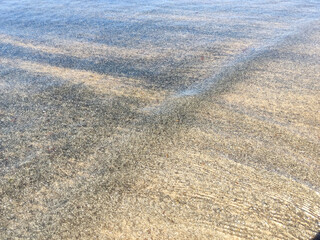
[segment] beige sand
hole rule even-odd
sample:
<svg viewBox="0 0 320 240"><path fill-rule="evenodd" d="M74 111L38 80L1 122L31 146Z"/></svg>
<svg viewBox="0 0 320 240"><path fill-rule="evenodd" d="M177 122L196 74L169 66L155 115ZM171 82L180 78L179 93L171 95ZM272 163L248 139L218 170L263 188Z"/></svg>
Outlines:
<svg viewBox="0 0 320 240"><path fill-rule="evenodd" d="M142 79L61 66L22 57L0 57L1 176L0 181L0 239L310 239L320 228L320 113L320 25L315 23L313 28L301 30L275 43L268 49L259 49L252 53L244 51L255 41L232 40L225 42L219 56L213 48L209 52L194 50L186 64L176 68L165 75L166 66L159 70L160 77L177 75L182 79L189 79L186 85L200 91L193 95L147 84ZM176 61L181 59L174 54L160 53L150 47L149 55L141 50L128 50L95 45L92 51L85 51L89 45L69 42L65 47L50 48L37 44L28 43L2 35L2 41L16 48L50 54L60 54L84 59L97 56L102 47L111 54L120 51L119 60L146 58L160 61L168 54ZM196 75L201 75L204 86L191 84ZM234 60L239 54L244 58Z"/></svg>

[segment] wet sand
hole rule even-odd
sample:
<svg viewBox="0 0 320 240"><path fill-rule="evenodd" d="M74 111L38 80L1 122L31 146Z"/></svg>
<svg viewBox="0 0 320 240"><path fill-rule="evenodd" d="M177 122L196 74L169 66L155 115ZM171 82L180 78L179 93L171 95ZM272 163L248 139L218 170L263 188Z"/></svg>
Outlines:
<svg viewBox="0 0 320 240"><path fill-rule="evenodd" d="M320 161L320 27L319 5L312 2L289 1L281 4L255 1L250 7L238 1L232 4L222 0L215 3L186 1L169 2L131 3L94 2L81 4L75 1L36 4L32 1L8 4L0 3L0 97L0 239L311 239L320 230Z"/></svg>

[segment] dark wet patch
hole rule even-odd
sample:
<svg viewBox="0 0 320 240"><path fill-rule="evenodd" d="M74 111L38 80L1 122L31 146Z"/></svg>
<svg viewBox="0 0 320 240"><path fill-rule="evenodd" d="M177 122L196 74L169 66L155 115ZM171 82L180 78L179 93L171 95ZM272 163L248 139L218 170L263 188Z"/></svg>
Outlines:
<svg viewBox="0 0 320 240"><path fill-rule="evenodd" d="M5 79L10 79L12 85L9 91L1 90L0 102L2 117L5 123L1 122L1 151L1 201L6 202L10 201L19 204L18 208L2 207L4 226L2 230L10 236L25 236L25 233L11 232L9 226L21 216L18 209L24 209L24 217L30 219L20 226L21 231L28 231L32 223L32 228L29 232L30 236L38 229L41 233L36 236L64 236L64 225L71 229L76 229L102 221L103 216L97 212L99 208L104 211L127 191L129 191L139 168L143 167L141 159L150 158L156 154L161 155L161 142L166 138L177 137L177 131L183 123L186 118L178 113L173 115L145 116L135 111L142 102L130 98L98 94L81 84L72 84L56 78L35 75L37 80L33 81L35 76L27 72L12 68L9 72L5 71ZM115 192L113 199L107 204L108 196ZM43 199L39 200L32 197L39 194ZM20 82L24 87L19 89ZM116 206L112 205L115 211ZM26 211L25 206L30 210Z"/></svg>
<svg viewBox="0 0 320 240"><path fill-rule="evenodd" d="M95 196L94 192L112 192L117 185L122 189L126 181L118 182L112 175L122 174L124 170L134 163L133 156L125 157L132 151L119 148L115 152L115 144L124 145L121 141L117 143L124 134L129 134L133 130L132 126L137 119L141 118L141 114L135 111L141 103L134 99L97 93L81 84L72 84L59 79L51 77L37 76L34 82L35 76L27 72L14 69L6 70L1 80L10 79L11 87L7 92L4 88L0 90L1 130L0 134L1 144L0 167L1 202L7 202L9 198L11 202L20 203L19 207L29 206L28 211L25 209L24 217L34 216L19 229L26 230L33 224L30 234L34 234L34 229L52 229L53 224L61 224L69 222L73 225L82 218L87 218L82 211L86 206L79 207L83 202L76 205L69 201L78 201L85 195L88 199L84 202L88 203ZM12 222L21 217L17 209L3 206L1 210L4 215L2 229L10 236L10 231L8 227ZM32 197L44 191L41 195L44 199L38 200ZM74 216L80 215L77 219L67 219L71 211ZM64 217L60 218L55 214L58 210ZM93 191L93 195L87 196L88 191ZM21 236L18 231L13 236ZM54 232L50 232L45 235L47 237Z"/></svg>
<svg viewBox="0 0 320 240"><path fill-rule="evenodd" d="M130 60L121 58L115 56L110 59L97 58L93 59L82 59L75 57L68 56L60 54L54 54L46 53L27 48L15 46L10 44L0 44L0 56L14 60L15 59L19 59L63 68L89 71L101 74L105 74L117 77L131 77L140 79L142 87L151 88L156 88L173 90L182 89L207 77L210 75L210 68L205 76L199 76L195 74L191 75L189 73L195 70L195 65L201 70L203 61L198 55L191 55L179 61L173 61L170 56L157 62L151 61L151 62L143 58ZM229 56L224 52L228 49L228 45L224 47L208 47L207 49L203 49L199 54L204 53L206 54L206 61L211 61L215 59L227 58ZM164 70L158 70L158 67L162 67L167 66ZM152 62L154 63L152 67Z"/></svg>
<svg viewBox="0 0 320 240"><path fill-rule="evenodd" d="M49 158L48 162L61 161L61 158L69 158L82 159L93 151L95 145L102 144L101 140L113 135L118 127L124 128L128 128L131 122L140 116L133 109L139 105L136 99L132 99L125 97L102 95L98 95L81 84L73 84L62 81L56 78L34 76L34 75L21 71L12 70L12 74L7 75L13 85L10 91L2 90L0 95L1 109L1 130L2 165L6 167L0 169L3 174L13 167L18 167L26 162L35 166L40 158L44 159ZM20 78L24 87L19 90Z"/></svg>

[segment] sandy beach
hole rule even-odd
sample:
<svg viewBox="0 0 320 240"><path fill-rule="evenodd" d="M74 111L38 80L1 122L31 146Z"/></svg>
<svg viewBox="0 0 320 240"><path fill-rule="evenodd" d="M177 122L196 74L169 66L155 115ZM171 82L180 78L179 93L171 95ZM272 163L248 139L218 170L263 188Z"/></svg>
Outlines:
<svg viewBox="0 0 320 240"><path fill-rule="evenodd" d="M250 4L237 1L180 0L176 1L88 1L62 0L37 2L33 0L0 1L0 239L288 239L312 239L320 230L320 4L312 0L266 1L253 0Z"/></svg>

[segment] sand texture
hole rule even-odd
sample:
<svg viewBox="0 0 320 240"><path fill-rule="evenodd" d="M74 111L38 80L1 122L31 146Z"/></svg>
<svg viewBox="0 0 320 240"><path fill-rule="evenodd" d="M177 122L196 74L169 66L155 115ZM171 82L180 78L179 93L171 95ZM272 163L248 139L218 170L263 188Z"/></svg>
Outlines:
<svg viewBox="0 0 320 240"><path fill-rule="evenodd" d="M320 4L315 1L252 1L251 5L238 1L193 1L189 0L167 1L65 1L0 1L0 239L250 239L311 239L320 229Z"/></svg>

